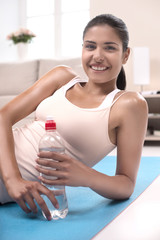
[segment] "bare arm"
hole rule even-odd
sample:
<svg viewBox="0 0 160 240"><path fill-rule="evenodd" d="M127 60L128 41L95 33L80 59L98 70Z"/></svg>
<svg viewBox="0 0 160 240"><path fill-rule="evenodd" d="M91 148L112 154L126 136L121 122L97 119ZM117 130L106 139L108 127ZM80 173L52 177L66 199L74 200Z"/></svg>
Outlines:
<svg viewBox="0 0 160 240"><path fill-rule="evenodd" d="M117 130L117 161L116 176L108 176L98 173L97 174L97 178L99 174L99 181L97 181L90 187L94 190L100 194L109 198L116 199L121 199L128 198L133 193L136 181L137 174L140 162L142 149L147 126L148 110L147 105L145 101L141 96L134 93L128 93L120 100L119 105L115 106L113 110L112 114L117 113L116 118L118 121L116 128ZM104 181L104 185L100 184ZM117 109L121 109L120 111Z"/></svg>
<svg viewBox="0 0 160 240"><path fill-rule="evenodd" d="M108 176L86 166L80 162L74 159L67 156L61 156L55 153L48 153L48 157L55 159L60 161L60 163L52 162L47 162L41 159L37 160L38 163L43 165L51 164L50 166L58 169L60 171L46 172L44 174L50 174L60 178L52 182L54 184L61 184L73 186L82 186L89 187L96 192L101 195L108 198L115 199L124 199L129 198L133 191L136 181L137 174L139 166L144 139L147 123L147 105L144 99L138 95L134 93L129 93L119 99L119 104L115 104L111 112L112 124L114 129L116 129L117 137L117 167L115 176ZM45 157L44 153L41 153L40 158ZM40 172L44 171L38 167L37 168ZM50 184L44 179L42 179L44 182Z"/></svg>
<svg viewBox="0 0 160 240"><path fill-rule="evenodd" d="M63 85L72 79L75 75L70 68L66 67L57 67L52 70L40 79L30 88L18 96L0 110L0 134L2 141L1 140L0 155L0 173L3 181L11 197L20 204L21 207L27 212L29 211L25 205L23 201L28 202L32 210L35 211L36 206L29 200L26 192L31 192L31 188L30 183L26 186L24 181L21 176L17 164L14 151L14 144L12 130L12 125L18 121L25 117L35 110L38 105L42 100L51 95L55 91ZM46 191L42 185L38 193L45 192L51 198L49 195L50 193ZM29 193L34 197L41 203L42 199L39 199L39 197L33 196L33 193ZM44 211L49 215L47 211L45 205ZM54 204L57 202L52 200ZM35 189L39 187L35 186Z"/></svg>

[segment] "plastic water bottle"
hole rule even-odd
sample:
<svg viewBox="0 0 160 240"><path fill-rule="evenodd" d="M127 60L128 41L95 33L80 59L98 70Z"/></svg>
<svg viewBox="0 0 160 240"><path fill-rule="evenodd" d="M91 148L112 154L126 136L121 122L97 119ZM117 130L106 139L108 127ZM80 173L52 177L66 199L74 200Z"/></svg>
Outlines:
<svg viewBox="0 0 160 240"><path fill-rule="evenodd" d="M41 138L39 145L39 150L40 152L44 151L57 152L63 154L64 154L65 150L65 148L61 138L57 132L56 129L56 124L52 117L47 117L47 119L45 125L46 134ZM65 186L53 186L44 184L46 187L52 191L53 191L54 195L56 198L59 204L59 209L56 209L51 202L47 197L48 196L42 195L42 196L47 205L47 206L50 211L53 220L61 219L65 218L68 212L68 205L67 198L65 190ZM52 180L57 178L50 176L49 176L42 174L40 175L44 177L44 178ZM52 159L48 159L46 160L55 161ZM42 212L44 216L45 217L44 213ZM50 167L46 167L44 168L48 168Z"/></svg>

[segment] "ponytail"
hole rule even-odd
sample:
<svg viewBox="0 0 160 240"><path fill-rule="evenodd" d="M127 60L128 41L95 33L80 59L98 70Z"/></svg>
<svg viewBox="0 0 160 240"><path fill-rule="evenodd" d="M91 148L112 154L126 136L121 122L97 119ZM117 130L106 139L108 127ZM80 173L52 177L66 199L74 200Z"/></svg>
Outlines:
<svg viewBox="0 0 160 240"><path fill-rule="evenodd" d="M117 83L116 81L117 88L121 90L125 90L126 86L126 77L125 72L123 67L122 67L120 72L117 78Z"/></svg>

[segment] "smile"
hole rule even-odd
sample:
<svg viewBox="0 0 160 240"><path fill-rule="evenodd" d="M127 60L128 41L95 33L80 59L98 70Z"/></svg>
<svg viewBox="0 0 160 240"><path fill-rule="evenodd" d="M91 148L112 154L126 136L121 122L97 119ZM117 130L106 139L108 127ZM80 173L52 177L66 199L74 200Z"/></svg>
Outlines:
<svg viewBox="0 0 160 240"><path fill-rule="evenodd" d="M90 66L91 68L92 69L96 71L104 71L110 68L108 67L102 67L94 66Z"/></svg>

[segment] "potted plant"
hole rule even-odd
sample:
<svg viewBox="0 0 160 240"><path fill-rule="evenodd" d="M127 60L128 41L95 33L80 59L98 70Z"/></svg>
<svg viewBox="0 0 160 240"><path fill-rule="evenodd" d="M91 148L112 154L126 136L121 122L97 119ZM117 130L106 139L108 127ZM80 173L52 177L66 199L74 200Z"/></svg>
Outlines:
<svg viewBox="0 0 160 240"><path fill-rule="evenodd" d="M25 60L27 56L28 50L28 44L31 43L33 38L37 36L31 31L25 28L20 28L20 29L14 32L13 32L7 36L7 40L11 40L15 46L16 45L17 45L18 55L19 60Z"/></svg>
<svg viewBox="0 0 160 240"><path fill-rule="evenodd" d="M32 39L37 36L34 33L29 30L24 28L21 28L15 32L12 33L7 36L8 41L9 40L12 40L14 44L23 43L31 43Z"/></svg>

